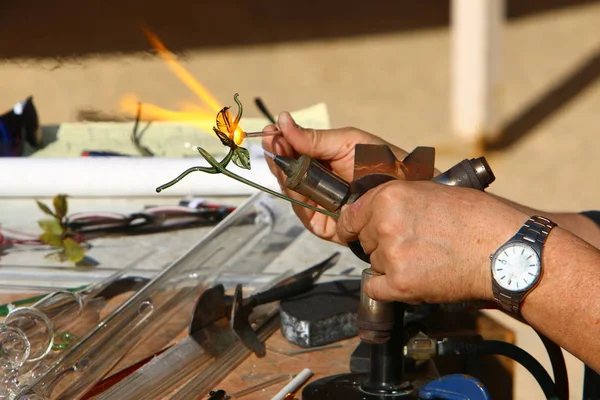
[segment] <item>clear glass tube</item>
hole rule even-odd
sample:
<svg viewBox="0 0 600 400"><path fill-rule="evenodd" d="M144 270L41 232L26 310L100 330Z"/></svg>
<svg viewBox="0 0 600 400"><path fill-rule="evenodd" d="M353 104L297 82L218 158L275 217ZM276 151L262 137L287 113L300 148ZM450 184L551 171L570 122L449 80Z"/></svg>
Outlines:
<svg viewBox="0 0 600 400"><path fill-rule="evenodd" d="M2 363L0 363L0 375L4 377L15 374L17 369L28 359L31 351L30 342L22 330L14 327L4 327L6 328L0 331L0 352L2 355Z"/></svg>
<svg viewBox="0 0 600 400"><path fill-rule="evenodd" d="M206 368L199 373L169 398L171 400L183 400L195 398L200 398L207 395L210 391L236 367L246 359L251 354L251 350L241 343L241 341L236 341L229 349L219 356ZM276 331L279 327L278 307L274 307L257 329L257 333L259 340L264 341Z"/></svg>
<svg viewBox="0 0 600 400"><path fill-rule="evenodd" d="M185 254L160 273L150 282L132 296L112 313L53 365L47 373L22 390L18 397L35 395L43 399L78 399L105 375L128 350L147 334L156 329L174 315L181 306L195 297L214 282L217 271L233 270L237 272L252 273L260 272L280 253L282 244L289 244L300 234L298 221L287 202L273 198L263 193L257 193L227 217ZM280 247L268 247L274 240Z"/></svg>
<svg viewBox="0 0 600 400"><path fill-rule="evenodd" d="M122 400L146 398L156 398L183 383L196 371L209 363L213 358L210 354L205 352L195 340L188 336L174 346L115 386L98 396L95 400L103 400L118 399Z"/></svg>
<svg viewBox="0 0 600 400"><path fill-rule="evenodd" d="M59 330L55 332L54 343L50 352L44 357L37 361L29 361L24 363L18 370L14 371L20 387L23 387L46 373L55 362L62 357L67 349L77 343L79 339L85 335L99 323L101 317L101 313L106 309L107 305L106 299L102 298L96 298L89 302L82 313L78 318L74 319L74 323L70 324L63 330Z"/></svg>
<svg viewBox="0 0 600 400"><path fill-rule="evenodd" d="M186 383L188 379L213 359L192 337L188 336L166 351L96 398L96 400L108 400L112 399L127 400L136 400L142 398L154 398L169 392ZM264 274L271 278L266 284L248 288L250 293L259 290L266 290L292 275L293 271L289 270L278 274ZM235 274L231 273L220 274L216 281L220 282L226 274L228 279L235 279ZM264 278L254 280L265 282Z"/></svg>
<svg viewBox="0 0 600 400"><path fill-rule="evenodd" d="M53 345L55 332L75 322L82 313L90 300L109 285L155 252L151 251L135 261L122 270L115 273L103 281L92 285L85 289L77 292L59 291L48 294L31 306L17 308L11 311L0 325L0 347L4 348L3 339L10 338L11 353L0 352L0 366L12 365L15 371L26 362L37 362L47 355L51 350ZM10 332L16 329L22 333L21 337L27 342L16 346L15 335L2 335L5 330ZM22 351L21 357L17 357L15 353L19 347ZM13 364L17 359L21 360L19 365Z"/></svg>

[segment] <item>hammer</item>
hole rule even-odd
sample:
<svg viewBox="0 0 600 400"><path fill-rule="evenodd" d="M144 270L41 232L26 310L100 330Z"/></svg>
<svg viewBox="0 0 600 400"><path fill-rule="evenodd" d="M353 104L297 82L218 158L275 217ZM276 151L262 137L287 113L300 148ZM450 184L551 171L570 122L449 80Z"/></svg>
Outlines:
<svg viewBox="0 0 600 400"><path fill-rule="evenodd" d="M242 285L237 285L233 296L225 295L223 285L218 285L205 291L199 299L195 311L190 330L194 335L199 344L210 353L219 354L222 347L230 345L235 336L258 356L263 357L266 352L264 343L260 341L255 331L250 324L250 316L255 308L261 305L279 301L303 293L312 288L314 284L323 273L333 267L340 260L341 252L335 252L331 256L319 263L284 280L274 287L263 292L255 293L244 299Z"/></svg>

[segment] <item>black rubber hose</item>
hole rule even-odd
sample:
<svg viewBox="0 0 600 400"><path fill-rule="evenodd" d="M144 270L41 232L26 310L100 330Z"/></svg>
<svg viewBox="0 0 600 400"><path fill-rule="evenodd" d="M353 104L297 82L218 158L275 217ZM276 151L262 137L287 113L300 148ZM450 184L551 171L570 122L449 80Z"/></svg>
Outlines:
<svg viewBox="0 0 600 400"><path fill-rule="evenodd" d="M595 400L600 399L600 375L587 365L585 364L584 377L583 400Z"/></svg>
<svg viewBox="0 0 600 400"><path fill-rule="evenodd" d="M556 387L551 377L542 365L531 355L522 349L512 344L500 341L490 340L485 340L480 343L478 351L482 354L501 355L510 358L517 362L527 369L534 377L542 389L547 399L555 399L568 400L568 398L562 398L558 396Z"/></svg>
<svg viewBox="0 0 600 400"><path fill-rule="evenodd" d="M537 333L544 345L549 356L549 357L553 371L556 390L561 399L569 399L569 383L566 365L563 353L560 347L555 343L536 330Z"/></svg>

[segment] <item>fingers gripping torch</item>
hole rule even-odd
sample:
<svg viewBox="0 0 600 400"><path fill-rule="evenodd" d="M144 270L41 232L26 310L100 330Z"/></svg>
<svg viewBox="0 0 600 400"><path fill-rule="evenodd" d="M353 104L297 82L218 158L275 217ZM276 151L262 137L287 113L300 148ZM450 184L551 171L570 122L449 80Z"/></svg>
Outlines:
<svg viewBox="0 0 600 400"><path fill-rule="evenodd" d="M302 155L298 159L276 156L274 161L288 177L285 183L287 188L305 196L329 211L338 212L344 204L351 204L368 191L389 181L400 179L412 181L421 180L431 180L442 184L484 190L496 179L484 157L464 160L435 177L435 149L431 147L418 147L400 162L387 145L356 145L353 182L347 182L307 155ZM357 318L360 339L371 346L370 374L345 374L324 378L308 385L303 392L303 399L379 399L392 397L415 398L415 385L404 377L404 359L401 352L405 345L404 322L405 304L396 302L382 302L371 299L362 292ZM363 261L370 263L370 256L363 251L360 241L349 243L350 249ZM362 285L371 278L380 274L369 268L362 272Z"/></svg>

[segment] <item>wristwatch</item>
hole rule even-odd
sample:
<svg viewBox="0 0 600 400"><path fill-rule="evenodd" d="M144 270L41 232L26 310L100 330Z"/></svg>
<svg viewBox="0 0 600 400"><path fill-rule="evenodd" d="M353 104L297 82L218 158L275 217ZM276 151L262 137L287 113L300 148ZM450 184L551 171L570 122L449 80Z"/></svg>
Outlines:
<svg viewBox="0 0 600 400"><path fill-rule="evenodd" d="M544 244L551 230L557 225L549 219L539 216L532 216L515 235L499 248L494 254L490 255L491 263L493 297L504 311L519 319L523 320L520 310L521 305L525 298L538 284L543 274L542 253Z"/></svg>

